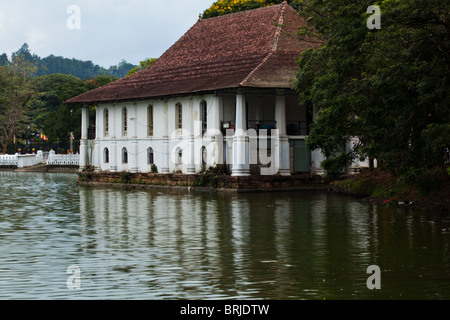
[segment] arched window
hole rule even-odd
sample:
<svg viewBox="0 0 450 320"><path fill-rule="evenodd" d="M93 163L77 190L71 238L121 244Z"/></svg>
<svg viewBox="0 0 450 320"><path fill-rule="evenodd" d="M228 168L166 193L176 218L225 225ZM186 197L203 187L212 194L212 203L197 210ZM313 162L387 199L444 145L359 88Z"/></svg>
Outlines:
<svg viewBox="0 0 450 320"><path fill-rule="evenodd" d="M202 100L200 104L200 120L202 123L202 134L204 134L207 130L207 104L205 100Z"/></svg>
<svg viewBox="0 0 450 320"><path fill-rule="evenodd" d="M176 163L174 164L179 165L183 164L182 163L182 156L183 158L182 150L181 148L177 148L175 152L176 152Z"/></svg>
<svg viewBox="0 0 450 320"><path fill-rule="evenodd" d="M202 165L206 165L207 163L207 149L204 145L201 150L202 161Z"/></svg>
<svg viewBox="0 0 450 320"><path fill-rule="evenodd" d="M124 147L122 150L122 162L123 164L127 164L128 162L128 153L126 148Z"/></svg>
<svg viewBox="0 0 450 320"><path fill-rule="evenodd" d="M177 103L176 106L176 129L182 129L182 105L181 103Z"/></svg>
<svg viewBox="0 0 450 320"><path fill-rule="evenodd" d="M148 148L147 152L148 156L148 164L154 164L154 153L152 148L150 148L152 147Z"/></svg>
<svg viewBox="0 0 450 320"><path fill-rule="evenodd" d="M154 133L153 128L153 107L154 106L150 105L148 107L148 136L153 136Z"/></svg>
<svg viewBox="0 0 450 320"><path fill-rule="evenodd" d="M127 134L128 127L127 114L127 109L125 106L122 110L122 121L123 135L126 136Z"/></svg>
<svg viewBox="0 0 450 320"><path fill-rule="evenodd" d="M104 111L104 136L108 136L109 134L109 110L106 108Z"/></svg>
<svg viewBox="0 0 450 320"><path fill-rule="evenodd" d="M109 150L110 149L106 148L104 150L104 163L109 163Z"/></svg>

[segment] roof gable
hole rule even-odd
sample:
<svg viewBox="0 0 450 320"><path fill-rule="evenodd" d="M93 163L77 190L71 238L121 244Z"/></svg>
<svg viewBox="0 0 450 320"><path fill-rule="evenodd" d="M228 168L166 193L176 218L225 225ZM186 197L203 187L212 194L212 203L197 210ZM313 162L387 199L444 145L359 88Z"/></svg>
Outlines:
<svg viewBox="0 0 450 320"><path fill-rule="evenodd" d="M230 88L247 87L291 88L290 79L295 77L297 66L294 59L310 46L302 43L296 35L298 27L306 23L291 6L284 4L225 15L199 21L187 32L154 63L148 68L128 77L116 81L71 99L66 103L92 103L131 100L208 91Z"/></svg>

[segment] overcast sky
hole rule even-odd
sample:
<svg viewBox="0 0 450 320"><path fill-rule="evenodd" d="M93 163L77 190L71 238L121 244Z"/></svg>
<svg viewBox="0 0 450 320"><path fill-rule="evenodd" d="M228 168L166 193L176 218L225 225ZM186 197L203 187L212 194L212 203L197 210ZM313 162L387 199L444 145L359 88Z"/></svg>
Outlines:
<svg viewBox="0 0 450 320"><path fill-rule="evenodd" d="M30 52L34 53L43 58L51 54L68 58L74 58L82 60L90 60L95 64L105 67L118 64L123 58L129 63L137 64L146 58L158 58L198 20L198 15L211 6L214 0L108 0L0 0L0 53L6 53L9 57L25 43L29 45Z"/></svg>

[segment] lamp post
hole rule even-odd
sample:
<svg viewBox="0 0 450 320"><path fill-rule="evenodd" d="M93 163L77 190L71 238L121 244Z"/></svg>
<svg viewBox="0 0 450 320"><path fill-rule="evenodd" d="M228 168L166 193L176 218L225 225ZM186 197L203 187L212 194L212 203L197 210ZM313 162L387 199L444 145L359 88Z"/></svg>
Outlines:
<svg viewBox="0 0 450 320"><path fill-rule="evenodd" d="M73 113L73 109L71 109L70 112L70 131L71 129L70 134L70 153L72 154L74 153L73 146L73 138L74 140L72 124L73 123L72 119Z"/></svg>

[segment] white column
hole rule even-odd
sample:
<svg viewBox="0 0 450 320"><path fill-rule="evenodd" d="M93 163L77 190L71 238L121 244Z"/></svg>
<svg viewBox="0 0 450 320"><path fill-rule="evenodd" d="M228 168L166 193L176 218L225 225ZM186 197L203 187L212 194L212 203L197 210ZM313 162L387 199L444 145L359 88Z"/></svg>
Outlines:
<svg viewBox="0 0 450 320"><path fill-rule="evenodd" d="M164 125L163 148L163 165L161 169L161 173L169 173L170 171L170 165L169 167L170 154L169 138L168 129L168 101L164 101L164 117L163 121Z"/></svg>
<svg viewBox="0 0 450 320"><path fill-rule="evenodd" d="M322 166L321 167L321 162L325 160L326 159L320 149L312 151L311 152L311 173L315 175L324 175L325 172ZM316 118L317 120L318 115L315 109L314 108L313 115L313 120L314 122Z"/></svg>
<svg viewBox="0 0 450 320"><path fill-rule="evenodd" d="M103 151L101 148L100 140L97 140L96 143L96 150L95 154L96 159L94 160L95 166L95 171L97 171L98 172L102 170L103 155Z"/></svg>
<svg viewBox="0 0 450 320"><path fill-rule="evenodd" d="M276 126L279 131L279 142L277 148L279 164L278 172L280 175L289 176L290 174L290 153L289 140L286 134L286 99L285 95L284 90L277 90L276 100L275 113Z"/></svg>
<svg viewBox="0 0 450 320"><path fill-rule="evenodd" d="M233 159L232 176L250 176L249 153L247 140L246 133L247 128L246 109L246 98L244 93L239 90L236 96L236 122L235 126L236 132L233 141Z"/></svg>
<svg viewBox="0 0 450 320"><path fill-rule="evenodd" d="M217 133L221 133L221 125L223 114L223 97L219 96L220 95L216 95L214 96L213 107L211 109L213 113L213 120L211 126L208 123L208 129L212 129L216 131Z"/></svg>
<svg viewBox="0 0 450 320"><path fill-rule="evenodd" d="M133 107L129 108L130 112L130 132L132 135L131 149L129 153L130 163L130 172L135 173L139 172L139 160L138 162L139 154L139 150L137 137L138 133L137 107L137 103L133 103Z"/></svg>
<svg viewBox="0 0 450 320"><path fill-rule="evenodd" d="M213 118L212 125L208 124L208 128L213 132L213 136L214 144L212 150L208 156L212 156L207 158L211 165L216 166L224 163L223 154L223 144L224 138L221 131L221 126L223 115L223 97L219 96L220 95L215 95L213 105L211 109L213 114Z"/></svg>
<svg viewBox="0 0 450 320"><path fill-rule="evenodd" d="M89 106L87 105L83 105L82 110L81 132L80 151L80 170L86 169L88 165L88 139L89 117Z"/></svg>
<svg viewBox="0 0 450 320"><path fill-rule="evenodd" d="M192 98L189 99L188 116L189 121L186 128L189 133L188 137L184 137L184 139L188 139L188 142L186 150L184 150L183 159L187 159L186 172L188 174L194 174L196 170L195 165L195 154L194 141L195 129L194 109L193 100Z"/></svg>
<svg viewBox="0 0 450 320"><path fill-rule="evenodd" d="M104 133L103 127L101 124L102 122L104 126L104 120L102 116L101 108L97 108L96 111L96 137L95 154L95 158L93 161L93 163L95 167L95 171L97 172L101 171L102 164L103 160L101 146L100 142L103 137L103 131Z"/></svg>
<svg viewBox="0 0 450 320"><path fill-rule="evenodd" d="M110 159L110 171L113 172L117 172L118 170L118 161L121 157L118 155L117 150L117 136L121 136L117 132L117 119L116 115L118 107L116 109L116 105L112 105L109 112L110 124L109 132L112 140L111 145L111 149L109 153ZM121 112L120 108L118 112Z"/></svg>
<svg viewBox="0 0 450 320"><path fill-rule="evenodd" d="M110 156L110 171L113 172L117 172L118 170L118 160L119 156L117 152L117 141L115 140L113 140L111 144L111 148L109 156Z"/></svg>
<svg viewBox="0 0 450 320"><path fill-rule="evenodd" d="M135 173L136 173L139 171L138 162L139 148L138 150L138 142L137 140L133 140L131 143L131 149L129 153L130 163L130 172Z"/></svg>

